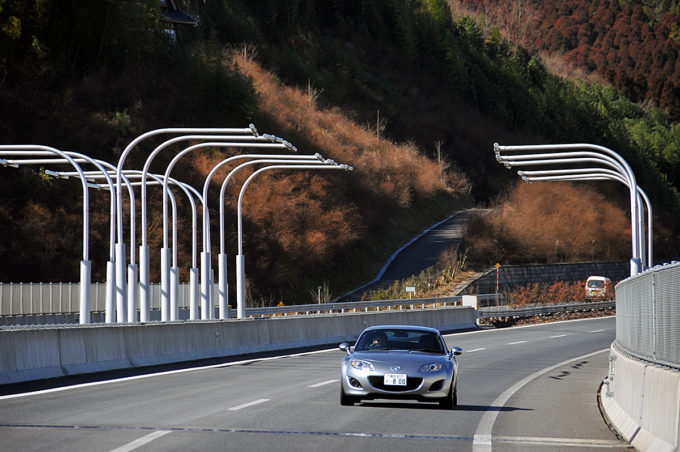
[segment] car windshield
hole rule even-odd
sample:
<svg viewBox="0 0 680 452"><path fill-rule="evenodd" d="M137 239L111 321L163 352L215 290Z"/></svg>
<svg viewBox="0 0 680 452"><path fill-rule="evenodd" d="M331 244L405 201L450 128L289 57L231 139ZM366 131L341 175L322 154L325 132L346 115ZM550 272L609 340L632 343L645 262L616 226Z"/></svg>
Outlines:
<svg viewBox="0 0 680 452"><path fill-rule="evenodd" d="M590 280L588 283L588 287L591 288L600 288L604 287L604 281L600 280Z"/></svg>
<svg viewBox="0 0 680 452"><path fill-rule="evenodd" d="M377 329L364 332L358 340L355 347L355 351L388 350L409 350L443 354L445 353L445 347L437 334L430 331L398 329Z"/></svg>

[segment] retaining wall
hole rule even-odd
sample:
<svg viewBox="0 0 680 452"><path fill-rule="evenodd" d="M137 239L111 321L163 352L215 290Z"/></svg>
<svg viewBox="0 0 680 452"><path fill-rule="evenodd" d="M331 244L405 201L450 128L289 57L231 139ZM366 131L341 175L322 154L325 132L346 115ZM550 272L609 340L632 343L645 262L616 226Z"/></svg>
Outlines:
<svg viewBox="0 0 680 452"><path fill-rule="evenodd" d="M614 281L618 281L630 277L630 262L608 262L574 263L515 265L501 265L499 272L499 284L501 293L507 289L513 289L518 286L530 285L534 283L544 283L549 284L560 281L572 282L579 281L585 281L589 276L598 275L607 277ZM492 269L483 276L473 282L464 289L461 293L494 293L496 286L496 270Z"/></svg>
<svg viewBox="0 0 680 452"><path fill-rule="evenodd" d="M202 359L331 344L354 340L363 329L369 326L383 324L408 324L434 327L444 331L475 327L474 309L467 307L451 307L451 308L287 317L262 319L205 321L114 325L81 325L0 330L0 384L5 384L102 371L146 366Z"/></svg>

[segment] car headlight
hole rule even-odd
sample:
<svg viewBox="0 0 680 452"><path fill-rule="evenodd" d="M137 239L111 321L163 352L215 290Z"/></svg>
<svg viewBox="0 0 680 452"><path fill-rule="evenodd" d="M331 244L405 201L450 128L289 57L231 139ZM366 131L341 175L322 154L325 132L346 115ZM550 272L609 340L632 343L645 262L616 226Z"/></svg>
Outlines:
<svg viewBox="0 0 680 452"><path fill-rule="evenodd" d="M357 359L354 359L350 361L351 366L356 369L366 371L374 371L374 367L372 363L371 362Z"/></svg>
<svg viewBox="0 0 680 452"><path fill-rule="evenodd" d="M435 363L431 363L423 365L419 370L419 372L434 372L438 371L442 369L442 365L439 361Z"/></svg>

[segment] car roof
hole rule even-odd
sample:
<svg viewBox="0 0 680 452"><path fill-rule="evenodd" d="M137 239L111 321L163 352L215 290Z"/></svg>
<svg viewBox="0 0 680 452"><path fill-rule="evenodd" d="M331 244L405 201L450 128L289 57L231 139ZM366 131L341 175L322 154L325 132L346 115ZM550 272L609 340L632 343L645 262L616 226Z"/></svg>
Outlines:
<svg viewBox="0 0 680 452"><path fill-rule="evenodd" d="M365 329L364 332L369 331L385 329L396 329L418 331L427 331L439 334L441 334L440 331L434 328L424 326L408 325L375 325Z"/></svg>

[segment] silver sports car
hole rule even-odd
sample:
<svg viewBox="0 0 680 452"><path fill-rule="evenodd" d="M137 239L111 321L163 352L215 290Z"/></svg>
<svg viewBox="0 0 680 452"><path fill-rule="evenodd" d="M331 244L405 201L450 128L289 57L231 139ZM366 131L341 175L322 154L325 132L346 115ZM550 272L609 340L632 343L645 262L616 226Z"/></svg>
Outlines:
<svg viewBox="0 0 680 452"><path fill-rule="evenodd" d="M352 405L364 399L413 399L424 401L439 402L441 407L451 409L457 405L457 387L458 365L455 356L462 354L462 349L458 347L448 350L446 344L439 331L432 328L401 325L370 326L360 334L353 351L347 343L340 344L339 348L349 354L341 361L341 385L340 400L342 405Z"/></svg>

